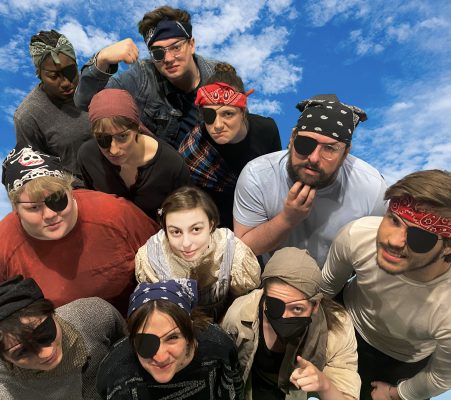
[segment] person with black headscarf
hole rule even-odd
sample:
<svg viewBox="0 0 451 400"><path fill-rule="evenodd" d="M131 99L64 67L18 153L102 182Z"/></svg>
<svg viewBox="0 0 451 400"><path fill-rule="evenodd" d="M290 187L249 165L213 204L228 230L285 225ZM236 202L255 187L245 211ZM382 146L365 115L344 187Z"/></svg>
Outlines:
<svg viewBox="0 0 451 400"><path fill-rule="evenodd" d="M262 288L236 299L227 312L221 325L233 337L238 348L238 355L246 387L246 400L256 399L273 400L292 399L305 400L309 392L316 392L321 400L355 400L359 398L360 378L357 372L357 344L351 319L343 307L331 300L324 299L320 291L321 272L315 260L304 250L287 247L276 252L269 261L262 275Z"/></svg>
<svg viewBox="0 0 451 400"><path fill-rule="evenodd" d="M55 309L53 303L45 298L40 288L32 278L25 279L19 275L0 284L0 399L5 400L26 400L35 399L58 400L98 400L95 384L97 370L100 363L114 343L125 335L126 329L124 320L112 306L99 298L80 299Z"/></svg>
<svg viewBox="0 0 451 400"><path fill-rule="evenodd" d="M324 263L329 246L340 228L354 219L369 215L383 215L385 208L383 197L386 186L384 179L376 169L362 160L350 155L352 135L359 122L367 119L365 112L357 107L344 104L334 95L319 95L299 103L297 107L302 113L292 131L288 150L267 154L249 162L241 173L236 186L233 215L235 234L254 251L255 255L262 255L265 263L269 257L268 252L288 246L308 249L321 267Z"/></svg>
<svg viewBox="0 0 451 400"><path fill-rule="evenodd" d="M76 161L77 152L81 144L90 138L90 128L87 113L78 109L75 105L73 99L78 82L78 72L74 47L64 35L55 31L42 31L32 37L29 48L36 74L40 82L27 96L19 106L14 115L14 120L17 143L22 146L31 145L35 149L50 155L60 157L64 168L76 175L80 176Z"/></svg>

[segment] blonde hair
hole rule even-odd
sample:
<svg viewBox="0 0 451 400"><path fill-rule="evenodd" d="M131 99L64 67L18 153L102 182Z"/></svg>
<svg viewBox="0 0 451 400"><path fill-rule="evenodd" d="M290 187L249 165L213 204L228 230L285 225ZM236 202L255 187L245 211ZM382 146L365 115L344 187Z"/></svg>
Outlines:
<svg viewBox="0 0 451 400"><path fill-rule="evenodd" d="M72 192L72 184L75 179L70 173L63 173L63 177L48 176L44 176L36 178L25 183L23 186L16 190L8 192L8 195L13 207L15 207L19 201L21 194L25 192L29 197L31 201L41 201L45 194L46 194L64 191Z"/></svg>

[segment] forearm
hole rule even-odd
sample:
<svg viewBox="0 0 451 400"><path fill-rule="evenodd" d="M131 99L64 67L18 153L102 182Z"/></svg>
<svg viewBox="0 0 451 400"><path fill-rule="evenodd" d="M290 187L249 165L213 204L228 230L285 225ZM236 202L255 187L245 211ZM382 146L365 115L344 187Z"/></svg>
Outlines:
<svg viewBox="0 0 451 400"><path fill-rule="evenodd" d="M329 388L326 390L322 391L318 391L318 394L321 400L358 400L353 397L338 390L333 383L329 381Z"/></svg>
<svg viewBox="0 0 451 400"><path fill-rule="evenodd" d="M240 237L235 230L235 233L257 256L268 252L278 247L280 243L287 238L291 229L293 229L293 225L283 217L282 213L279 213L272 219L248 231Z"/></svg>
<svg viewBox="0 0 451 400"><path fill-rule="evenodd" d="M446 377L440 377L440 379L433 379L432 373L423 370L418 373L414 377L399 383L397 389L400 398L404 400L413 400L431 398L440 395L449 389L448 385L446 385ZM441 381L444 385L439 385L436 381Z"/></svg>

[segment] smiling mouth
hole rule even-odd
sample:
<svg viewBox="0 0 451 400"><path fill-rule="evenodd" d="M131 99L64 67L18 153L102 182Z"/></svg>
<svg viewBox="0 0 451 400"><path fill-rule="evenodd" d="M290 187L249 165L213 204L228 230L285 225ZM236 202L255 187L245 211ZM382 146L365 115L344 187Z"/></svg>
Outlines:
<svg viewBox="0 0 451 400"><path fill-rule="evenodd" d="M39 364L43 365L47 364L51 364L55 358L57 353L57 349L55 346L53 353L46 359L42 362Z"/></svg>

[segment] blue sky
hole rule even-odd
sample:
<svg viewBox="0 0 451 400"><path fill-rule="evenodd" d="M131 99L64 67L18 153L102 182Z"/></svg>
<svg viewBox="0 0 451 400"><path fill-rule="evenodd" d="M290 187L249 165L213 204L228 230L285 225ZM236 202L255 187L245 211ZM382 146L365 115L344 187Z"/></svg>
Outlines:
<svg viewBox="0 0 451 400"><path fill-rule="evenodd" d="M298 101L319 93L336 93L342 101L364 108L370 118L355 131L352 152L377 167L390 183L415 170L435 168L450 169L451 161L451 29L451 2L447 0L265 0L192 0L170 2L171 6L184 8L191 12L198 53L232 63L243 78L247 89L254 87L256 92L250 97L250 111L272 116L278 124L284 146L299 114L295 107ZM120 1L93 0L82 2L67 0L3 0L0 4L1 35L0 40L0 157L4 157L16 142L12 120L16 107L37 82L28 52L28 44L31 36L41 30L55 29L66 34L75 46L80 66L101 47L130 36L139 45L141 57L147 57L147 52L137 30L137 23L145 12L165 3L156 1ZM0 218L10 210L3 187L0 191ZM451 399L451 395L442 395L439 399Z"/></svg>

